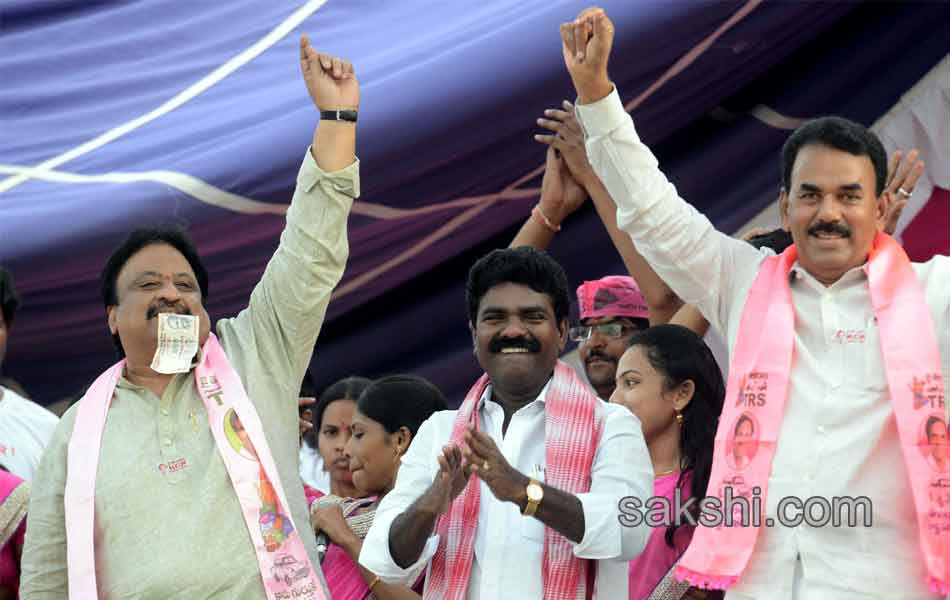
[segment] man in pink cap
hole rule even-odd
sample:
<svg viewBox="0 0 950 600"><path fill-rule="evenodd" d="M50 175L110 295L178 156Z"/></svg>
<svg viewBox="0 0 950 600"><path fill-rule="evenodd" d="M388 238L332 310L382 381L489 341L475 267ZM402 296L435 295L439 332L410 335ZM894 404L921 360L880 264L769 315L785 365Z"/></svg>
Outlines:
<svg viewBox="0 0 950 600"><path fill-rule="evenodd" d="M649 315L647 303L634 279L628 276L607 276L598 280L585 282L576 289L580 314L580 325L570 328L570 339L578 343L578 352L588 380L601 399L608 400L615 389L615 375L618 361L629 345L630 338L635 331L649 327Z"/></svg>

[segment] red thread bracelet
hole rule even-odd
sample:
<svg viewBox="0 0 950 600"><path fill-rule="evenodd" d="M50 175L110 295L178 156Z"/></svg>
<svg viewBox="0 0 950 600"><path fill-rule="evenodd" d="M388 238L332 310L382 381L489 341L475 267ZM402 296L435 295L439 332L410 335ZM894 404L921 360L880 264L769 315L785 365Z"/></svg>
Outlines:
<svg viewBox="0 0 950 600"><path fill-rule="evenodd" d="M532 209L532 216L540 223L551 231L555 233L559 232L561 229L560 225L556 225L551 222L543 212L538 204Z"/></svg>

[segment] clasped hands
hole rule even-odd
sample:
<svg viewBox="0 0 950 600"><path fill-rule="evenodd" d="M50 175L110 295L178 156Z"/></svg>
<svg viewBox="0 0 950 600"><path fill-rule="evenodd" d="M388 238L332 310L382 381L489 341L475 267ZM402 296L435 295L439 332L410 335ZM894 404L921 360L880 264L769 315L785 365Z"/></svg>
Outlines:
<svg viewBox="0 0 950 600"><path fill-rule="evenodd" d="M529 482L529 478L510 465L490 436L473 428L469 428L464 435L462 447L452 442L444 446L438 458L439 470L432 484L423 497L424 505L435 514L443 514L465 487L473 474L486 483L495 497L504 502L513 502L521 507L527 501L526 488Z"/></svg>

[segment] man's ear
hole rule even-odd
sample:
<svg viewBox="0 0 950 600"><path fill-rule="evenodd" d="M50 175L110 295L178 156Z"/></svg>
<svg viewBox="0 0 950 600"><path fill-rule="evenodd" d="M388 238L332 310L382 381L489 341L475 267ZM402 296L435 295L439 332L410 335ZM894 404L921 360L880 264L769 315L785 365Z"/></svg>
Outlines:
<svg viewBox="0 0 950 600"><path fill-rule="evenodd" d="M210 318L203 304L201 310L199 317L199 345L203 346L210 334Z"/></svg>
<svg viewBox="0 0 950 600"><path fill-rule="evenodd" d="M779 194L778 200L779 204L779 209L782 222L782 228L789 232L790 228L788 215L789 207L789 201L787 192L783 187Z"/></svg>
<svg viewBox="0 0 950 600"><path fill-rule="evenodd" d="M563 318L559 323L558 327L559 333L559 354L563 353L566 347L567 341L568 339L569 323L567 318Z"/></svg>
<svg viewBox="0 0 950 600"><path fill-rule="evenodd" d="M106 308L107 314L107 320L109 329L111 334L115 336L118 332L117 325L117 305L111 305Z"/></svg>
<svg viewBox="0 0 950 600"><path fill-rule="evenodd" d="M888 209L895 200L890 191L886 190L877 198L877 230L883 232L887 223Z"/></svg>

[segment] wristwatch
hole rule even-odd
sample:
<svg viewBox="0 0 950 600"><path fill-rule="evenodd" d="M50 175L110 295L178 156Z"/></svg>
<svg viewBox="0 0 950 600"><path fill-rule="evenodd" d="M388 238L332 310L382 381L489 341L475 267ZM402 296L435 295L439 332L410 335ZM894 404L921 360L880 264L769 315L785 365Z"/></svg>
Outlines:
<svg viewBox="0 0 950 600"><path fill-rule="evenodd" d="M522 514L525 516L530 517L534 515L539 505L543 498L543 489L540 482L532 478L526 487L526 493L528 501Z"/></svg>
<svg viewBox="0 0 950 600"><path fill-rule="evenodd" d="M357 110L339 110L329 110L320 112L320 116L321 120L331 120L355 122L357 121Z"/></svg>

